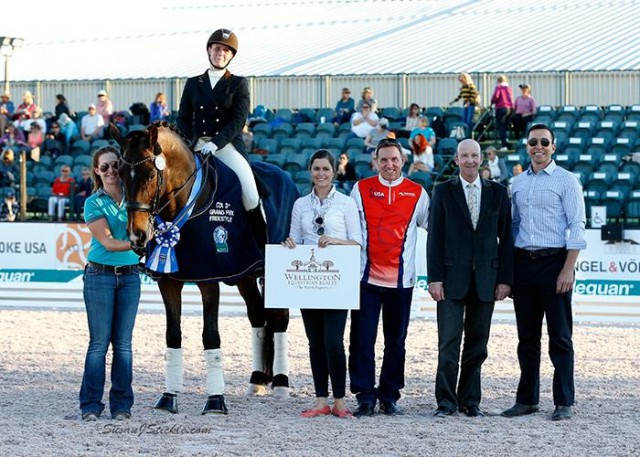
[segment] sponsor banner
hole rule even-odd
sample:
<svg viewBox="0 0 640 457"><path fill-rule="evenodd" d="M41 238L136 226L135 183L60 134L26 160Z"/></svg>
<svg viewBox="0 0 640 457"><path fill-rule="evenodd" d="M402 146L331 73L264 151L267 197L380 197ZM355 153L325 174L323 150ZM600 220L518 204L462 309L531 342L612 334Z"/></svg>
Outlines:
<svg viewBox="0 0 640 457"><path fill-rule="evenodd" d="M82 270L51 270L7 269L0 269L0 283L68 283L82 276L83 272Z"/></svg>
<svg viewBox="0 0 640 457"><path fill-rule="evenodd" d="M91 235L86 225L74 223L65 224L21 223L2 223L0 230L0 269L27 269L32 270L83 269L85 264L90 245Z"/></svg>
<svg viewBox="0 0 640 457"><path fill-rule="evenodd" d="M359 309L360 253L360 246L329 246L324 248L308 245L299 245L294 250L278 245L266 245L265 291L265 307L270 308L350 309Z"/></svg>

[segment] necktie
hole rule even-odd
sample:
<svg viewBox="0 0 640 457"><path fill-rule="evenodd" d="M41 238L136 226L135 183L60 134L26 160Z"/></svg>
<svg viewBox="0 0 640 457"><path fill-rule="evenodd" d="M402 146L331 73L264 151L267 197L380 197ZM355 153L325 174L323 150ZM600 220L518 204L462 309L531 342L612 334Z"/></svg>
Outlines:
<svg viewBox="0 0 640 457"><path fill-rule="evenodd" d="M466 184L467 192L467 202L471 219L474 228L475 230L478 220L478 212L477 207L478 205L476 189L474 184Z"/></svg>

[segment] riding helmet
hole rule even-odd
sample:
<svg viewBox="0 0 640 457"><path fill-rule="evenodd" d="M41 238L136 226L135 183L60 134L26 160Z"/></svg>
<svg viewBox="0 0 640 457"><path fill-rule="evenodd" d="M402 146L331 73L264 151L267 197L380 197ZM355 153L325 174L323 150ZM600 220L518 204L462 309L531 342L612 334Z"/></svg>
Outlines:
<svg viewBox="0 0 640 457"><path fill-rule="evenodd" d="M232 49L234 56L237 52L238 48L238 43L236 35L231 31L227 29L219 29L212 33L207 42L207 50L209 46L215 43L225 45Z"/></svg>

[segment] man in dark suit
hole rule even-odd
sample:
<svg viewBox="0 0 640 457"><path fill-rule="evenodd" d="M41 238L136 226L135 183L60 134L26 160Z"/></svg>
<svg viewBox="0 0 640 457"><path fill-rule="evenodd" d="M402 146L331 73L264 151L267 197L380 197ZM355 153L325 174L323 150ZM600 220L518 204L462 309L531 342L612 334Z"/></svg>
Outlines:
<svg viewBox="0 0 640 457"><path fill-rule="evenodd" d="M481 366L487 356L487 346L495 300L502 300L510 294L513 272L513 253L510 204L506 188L501 184L479 178L479 170L482 160L480 145L475 140L466 139L458 145L455 161L461 174L435 187L429 214L427 253L428 290L433 299L437 301L438 345L439 351L435 393L438 407L434 415L440 417L452 415L457 409L472 417L485 415L479 407L481 396ZM465 335L458 386L456 390L463 330Z"/></svg>
<svg viewBox="0 0 640 457"><path fill-rule="evenodd" d="M186 82L180 102L177 125L181 132L194 142L194 150L207 154L213 154L236 173L241 183L243 205L247 211L251 225L259 245L266 245L266 229L259 203L259 196L254 176L245 154L242 133L249 111L250 97L247 79L230 73L226 68L238 51L238 41L236 35L228 29L221 29L214 31L206 43L210 66L204 74L190 78Z"/></svg>

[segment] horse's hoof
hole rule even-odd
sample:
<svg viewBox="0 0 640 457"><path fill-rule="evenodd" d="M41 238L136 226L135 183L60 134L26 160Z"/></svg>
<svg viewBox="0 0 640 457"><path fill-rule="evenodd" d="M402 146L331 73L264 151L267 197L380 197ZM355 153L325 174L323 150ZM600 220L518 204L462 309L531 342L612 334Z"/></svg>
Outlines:
<svg viewBox="0 0 640 457"><path fill-rule="evenodd" d="M208 398L202 411L202 415L211 414L228 414L228 410L225 403L224 395L212 395L208 397Z"/></svg>
<svg viewBox="0 0 640 457"><path fill-rule="evenodd" d="M267 394L267 389L265 385L257 384L250 383L247 389L246 394L248 396L263 396Z"/></svg>
<svg viewBox="0 0 640 457"><path fill-rule="evenodd" d="M174 414L178 413L177 395L165 392L160 397L155 404L154 409L164 410Z"/></svg>
<svg viewBox="0 0 640 457"><path fill-rule="evenodd" d="M274 398L279 400L284 399L286 399L290 397L289 387L277 386L273 388L273 396Z"/></svg>

